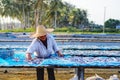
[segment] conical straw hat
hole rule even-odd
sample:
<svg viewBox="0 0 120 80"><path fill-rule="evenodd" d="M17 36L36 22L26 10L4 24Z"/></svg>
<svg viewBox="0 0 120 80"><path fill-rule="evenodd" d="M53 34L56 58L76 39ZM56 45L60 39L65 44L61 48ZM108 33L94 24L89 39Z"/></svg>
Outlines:
<svg viewBox="0 0 120 80"><path fill-rule="evenodd" d="M31 35L31 38L37 38L37 37L46 35L46 34L51 32L55 30L51 28L52 29L48 28L50 29L46 29L43 25L39 25L36 27L36 31L35 34Z"/></svg>

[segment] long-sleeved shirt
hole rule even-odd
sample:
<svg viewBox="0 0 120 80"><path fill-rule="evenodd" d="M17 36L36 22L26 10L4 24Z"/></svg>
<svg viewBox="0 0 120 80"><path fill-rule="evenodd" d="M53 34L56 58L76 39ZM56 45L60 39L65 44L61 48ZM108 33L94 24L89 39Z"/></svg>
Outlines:
<svg viewBox="0 0 120 80"><path fill-rule="evenodd" d="M52 54L57 52L58 50L57 44L53 37L54 36L52 36L49 34L46 35L47 39L47 49L42 42L38 39L37 38L33 39L32 43L31 43L26 52L26 53L30 53L31 54L35 52L35 56L44 58L48 57Z"/></svg>

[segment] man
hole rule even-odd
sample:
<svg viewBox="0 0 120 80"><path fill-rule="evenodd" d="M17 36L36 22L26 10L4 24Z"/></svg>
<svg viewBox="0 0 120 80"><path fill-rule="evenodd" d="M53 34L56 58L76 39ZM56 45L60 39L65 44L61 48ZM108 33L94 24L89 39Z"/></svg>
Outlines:
<svg viewBox="0 0 120 80"><path fill-rule="evenodd" d="M52 36L50 35L48 30L42 25L38 25L36 29L36 33L33 35L31 36L34 38L31 44L28 48L26 52L26 57L28 61L31 60L32 60L31 54L35 52L36 53L36 57L39 58L48 58L54 53L59 55L57 56L63 56L63 53L62 55L58 48L56 42ZM37 80L44 80L44 68L38 68L36 69L37 71ZM54 71L54 69L52 68L47 68L48 75L48 79L51 80L55 80Z"/></svg>

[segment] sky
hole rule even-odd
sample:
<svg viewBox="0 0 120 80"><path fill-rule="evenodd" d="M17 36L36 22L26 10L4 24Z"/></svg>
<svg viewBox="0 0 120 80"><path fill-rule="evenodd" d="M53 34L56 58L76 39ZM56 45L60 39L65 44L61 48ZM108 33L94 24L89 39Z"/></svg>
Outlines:
<svg viewBox="0 0 120 80"><path fill-rule="evenodd" d="M78 8L86 10L88 14L88 18L90 21L94 21L94 23L103 25L103 23L107 20L111 18L111 19L115 19L120 20L120 8L119 10L120 6L120 0L62 0L68 2L71 4L75 5L76 8Z"/></svg>

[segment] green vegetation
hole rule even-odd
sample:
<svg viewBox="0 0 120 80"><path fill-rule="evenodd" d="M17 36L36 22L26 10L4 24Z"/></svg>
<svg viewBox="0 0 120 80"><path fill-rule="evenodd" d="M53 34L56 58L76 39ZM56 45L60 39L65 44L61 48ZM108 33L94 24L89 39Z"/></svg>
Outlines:
<svg viewBox="0 0 120 80"><path fill-rule="evenodd" d="M54 32L82 32L80 31L82 30L71 27L64 27L60 28L56 28Z"/></svg>
<svg viewBox="0 0 120 80"><path fill-rule="evenodd" d="M21 29L23 28L17 29L11 29L13 30L9 29L5 30L0 30L0 32L34 32L35 30L35 29L31 27L32 28Z"/></svg>
<svg viewBox="0 0 120 80"><path fill-rule="evenodd" d="M62 0L1 0L0 3L0 16L8 17L8 16L12 18L16 18L21 22L20 26L16 26L15 24L11 23L5 24L4 26L1 22L0 25L0 32L32 32L36 26L36 25L41 24L45 25L46 27L55 28L55 31L53 32L65 32L69 33L73 32L82 33L102 33L103 31L103 25L104 27L104 32L107 33L120 33L120 30L115 28L117 27L116 26L120 25L120 20L110 19L106 20L104 24L104 25L95 24L94 22L89 20L87 11L79 8L76 8L75 6L65 2L62 2ZM31 27L32 25L32 29Z"/></svg>
<svg viewBox="0 0 120 80"><path fill-rule="evenodd" d="M57 28L52 32L55 34L74 34L72 33L77 34L94 34L103 33L102 29L96 29L92 31L93 30L83 30L72 27L63 27L61 28ZM23 28L18 29L14 29L10 30L11 29L7 30L0 30L0 32L30 32L31 33L35 31L35 28L30 27L32 28L21 29ZM106 28L105 33L109 34L110 33L114 33L112 34L116 33L120 33L120 30L114 29L107 29Z"/></svg>

